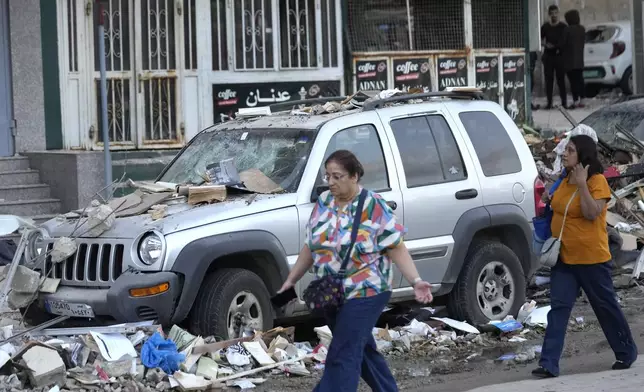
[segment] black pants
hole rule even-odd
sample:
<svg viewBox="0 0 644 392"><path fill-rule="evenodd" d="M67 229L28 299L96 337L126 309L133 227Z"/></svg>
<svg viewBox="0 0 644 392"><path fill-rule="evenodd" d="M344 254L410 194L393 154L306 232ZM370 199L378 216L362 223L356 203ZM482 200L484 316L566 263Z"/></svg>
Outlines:
<svg viewBox="0 0 644 392"><path fill-rule="evenodd" d="M553 100L553 95L554 81L556 77L558 87L562 105L567 108L567 98L565 80L565 71L563 57L559 55L543 54L542 61L544 69L544 74L546 85L546 90L548 106L552 106Z"/></svg>
<svg viewBox="0 0 644 392"><path fill-rule="evenodd" d="M547 316L547 326L539 365L555 375L559 375L559 362L564 346L564 341L570 315L581 287L584 291L610 346L614 352L616 359L630 365L637 359L638 351L626 319L616 298L611 275L613 265L609 262L589 265L568 265L559 261L551 271L551 309Z"/></svg>
<svg viewBox="0 0 644 392"><path fill-rule="evenodd" d="M585 85L583 75L583 69L575 69L567 72L568 79L571 87L572 97L573 95L573 101L577 102L579 100L584 98L584 93Z"/></svg>

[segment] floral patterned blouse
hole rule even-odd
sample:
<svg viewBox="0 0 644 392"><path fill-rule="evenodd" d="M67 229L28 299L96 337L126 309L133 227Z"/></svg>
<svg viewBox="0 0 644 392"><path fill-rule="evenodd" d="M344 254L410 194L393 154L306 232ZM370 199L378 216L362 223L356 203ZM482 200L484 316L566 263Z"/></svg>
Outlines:
<svg viewBox="0 0 644 392"><path fill-rule="evenodd" d="M346 278L344 283L346 299L374 296L392 289L392 261L386 254L386 250L394 247L401 243L406 230L401 224L397 223L395 215L380 195L369 191L364 203L359 232L347 268ZM358 196L350 203L341 208L337 206L331 193L327 191L320 196L307 225L307 243L312 253L315 274L318 278L337 273L350 246L353 220L358 204Z"/></svg>

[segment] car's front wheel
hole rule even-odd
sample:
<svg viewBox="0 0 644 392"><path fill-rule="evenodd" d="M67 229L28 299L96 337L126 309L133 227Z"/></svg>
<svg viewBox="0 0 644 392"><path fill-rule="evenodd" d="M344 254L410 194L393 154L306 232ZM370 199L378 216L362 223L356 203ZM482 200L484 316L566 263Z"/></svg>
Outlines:
<svg viewBox="0 0 644 392"><path fill-rule="evenodd" d="M504 318L508 315L516 316L525 299L526 283L520 261L515 253L508 247L500 242L488 241L480 241L473 245L468 252L463 269L448 299L448 311L453 318L483 325L491 320L499 320Z"/></svg>
<svg viewBox="0 0 644 392"><path fill-rule="evenodd" d="M245 330L267 330L271 328L273 323L273 312L270 301L270 296L262 279L253 272L242 269L222 269L209 274L204 280L190 314L190 328L192 332L204 336L214 336L218 339L234 339L242 336Z"/></svg>

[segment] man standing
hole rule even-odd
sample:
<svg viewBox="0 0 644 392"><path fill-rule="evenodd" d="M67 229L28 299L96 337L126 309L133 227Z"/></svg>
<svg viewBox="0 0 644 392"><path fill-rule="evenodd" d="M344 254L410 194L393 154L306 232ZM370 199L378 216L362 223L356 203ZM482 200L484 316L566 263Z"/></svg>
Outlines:
<svg viewBox="0 0 644 392"><path fill-rule="evenodd" d="M564 61L570 85L573 98L573 104L570 108L579 107L584 107L583 102L585 86L583 75L584 61L585 34L586 32L584 27L580 22L580 13L576 10L571 10L565 13L565 18L568 28L566 39L566 48L563 53Z"/></svg>
<svg viewBox="0 0 644 392"><path fill-rule="evenodd" d="M548 10L550 20L541 27L541 36L543 48L542 62L544 69L544 75L546 84L547 104L547 109L552 109L554 80L556 78L562 105L565 109L567 106L567 98L565 82L565 69L563 56L563 52L567 31L567 25L559 20L559 8L555 5L551 5Z"/></svg>

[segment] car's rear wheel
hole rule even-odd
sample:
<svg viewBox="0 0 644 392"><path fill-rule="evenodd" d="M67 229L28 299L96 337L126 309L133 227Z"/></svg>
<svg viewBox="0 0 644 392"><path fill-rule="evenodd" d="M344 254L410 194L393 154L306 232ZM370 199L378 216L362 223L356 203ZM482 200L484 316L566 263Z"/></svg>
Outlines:
<svg viewBox="0 0 644 392"><path fill-rule="evenodd" d="M487 323L491 320L503 319L508 315L516 316L525 299L526 282L520 261L515 253L508 247L500 242L488 241L480 241L473 245L469 251L460 275L448 299L448 311L453 318L477 324Z"/></svg>
<svg viewBox="0 0 644 392"><path fill-rule="evenodd" d="M624 95L632 95L634 90L633 85L633 77L632 68L630 67L625 71L620 83L620 87Z"/></svg>
<svg viewBox="0 0 644 392"><path fill-rule="evenodd" d="M245 330L267 330L271 328L273 323L273 312L270 301L270 296L262 279L253 272L242 269L222 269L209 274L204 280L190 314L190 331L205 336L214 336L220 339L234 339L242 336Z"/></svg>

